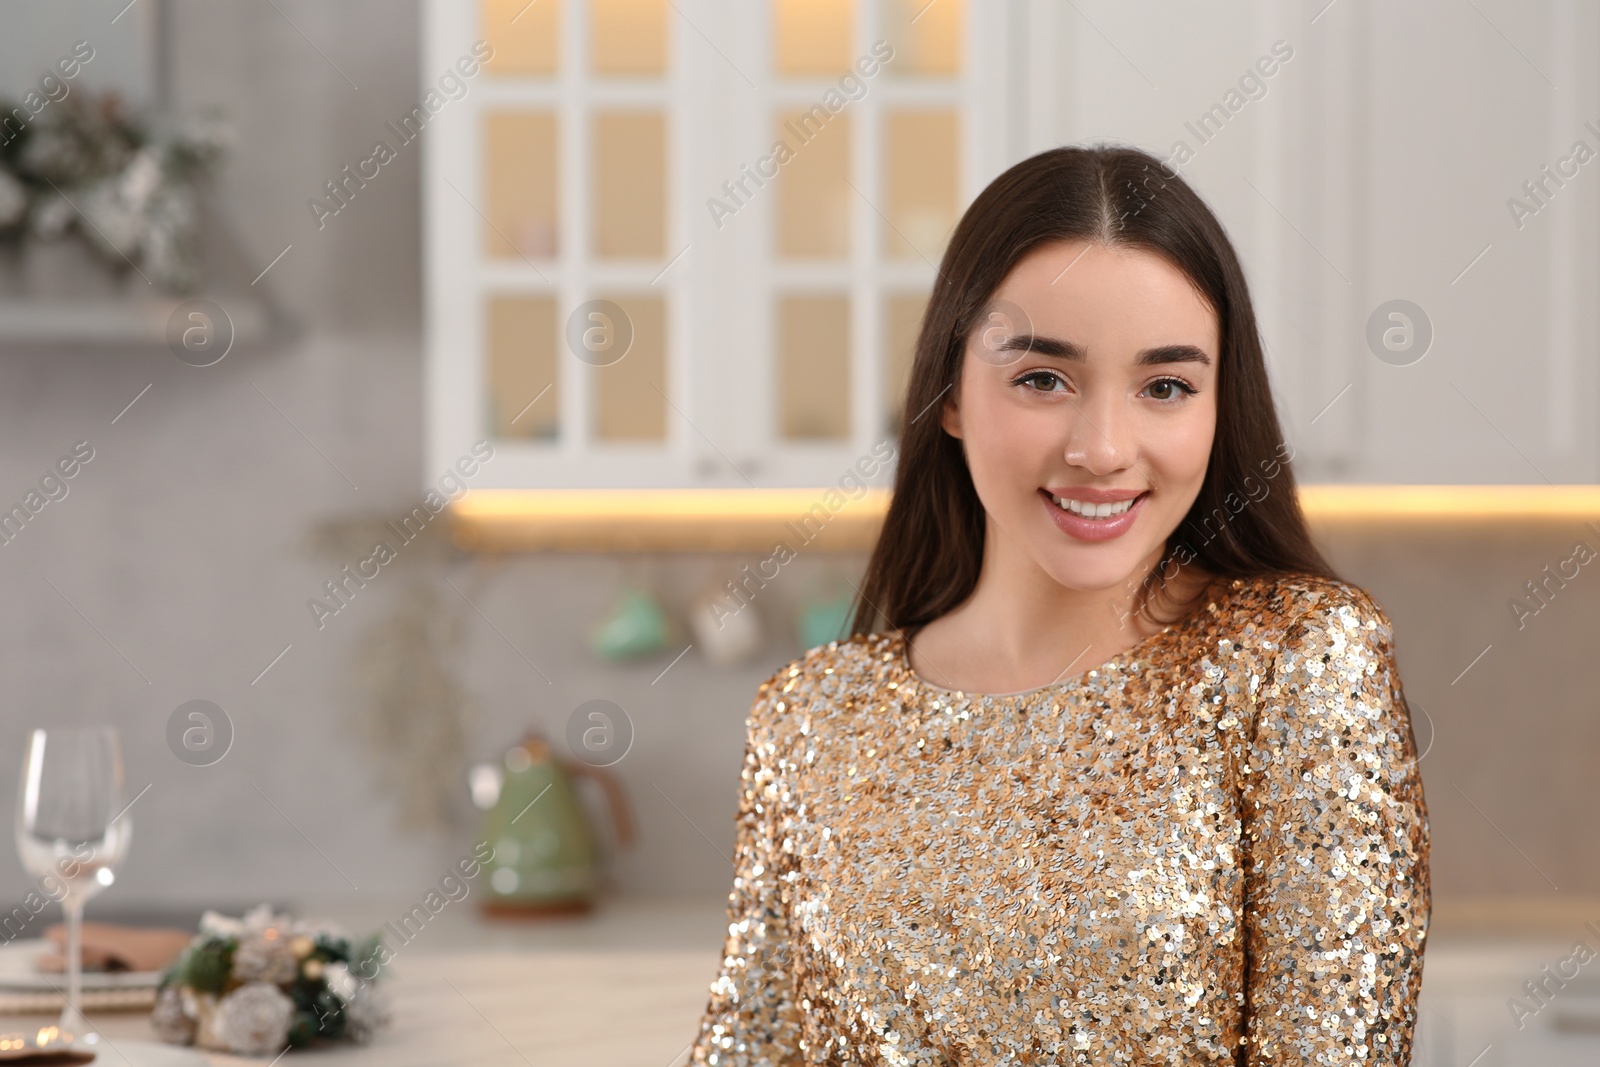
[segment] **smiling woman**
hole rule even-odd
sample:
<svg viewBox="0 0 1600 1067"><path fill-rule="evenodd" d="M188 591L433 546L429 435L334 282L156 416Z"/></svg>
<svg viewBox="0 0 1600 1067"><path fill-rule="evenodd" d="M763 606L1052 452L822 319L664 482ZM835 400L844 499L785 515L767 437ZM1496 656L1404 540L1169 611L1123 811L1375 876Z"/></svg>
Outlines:
<svg viewBox="0 0 1600 1067"><path fill-rule="evenodd" d="M749 718L728 937L691 1064L1086 1063L1409 1063L1430 901L1426 812L1388 615L1364 590L1338 579L1310 541L1279 430L1246 282L1222 226L1189 187L1142 151L1101 147L1056 149L1016 164L970 206L947 247L918 341L906 410L941 412L902 427L896 483L849 638L813 649L763 683Z"/></svg>
<svg viewBox="0 0 1600 1067"><path fill-rule="evenodd" d="M1002 174L972 203L951 241L919 336L906 407L917 412L939 405L942 419L913 421L904 432L894 497L866 577L854 632L871 632L880 616L894 626L922 629L924 648L952 630L951 620L930 626L971 599L982 605L1001 587L1035 589L1032 572L1041 570L1066 589L1105 589L1116 578L1137 595L1129 613L1150 618L1159 594L1181 611L1210 577L1300 573L1336 578L1307 533L1274 407L1250 296L1239 262L1219 222L1186 184L1149 155L1134 150L1069 148L1039 154ZM1047 638L1024 643L1012 637L1009 670L1028 672L1016 655L1023 647L1058 648L1065 637L1087 636L1105 650L1136 635L1108 631L1104 604L1068 610L1033 607L1030 593L1000 614L1021 617L1003 628ZM1130 498L1136 502L1121 522L1070 515L1072 503L1103 505ZM1270 470L1282 491L1255 496L1256 473ZM1233 516L1224 529L1202 541L1196 534L1219 513ZM1018 570L1006 546L1026 547L1027 564ZM973 598L985 569L988 588Z"/></svg>
<svg viewBox="0 0 1600 1067"><path fill-rule="evenodd" d="M1148 569L1201 490L1215 433L1218 325L1209 305L1179 269L1161 256L1131 246L1058 239L1041 244L1020 259L991 299L1022 312L1015 332L989 329L974 334L956 386L943 402L942 431L960 444L975 490L990 521L1028 551L994 555L992 581L1017 572L1016 561L1036 564L1061 586L1104 588L1139 569ZM924 639L924 648L963 629L957 612ZM999 669L1015 666L982 657L963 637L955 643ZM1063 617L1060 626L1082 633L1088 620ZM930 648L929 657L953 662L956 648L942 656ZM1046 679L1061 669L1048 661Z"/></svg>

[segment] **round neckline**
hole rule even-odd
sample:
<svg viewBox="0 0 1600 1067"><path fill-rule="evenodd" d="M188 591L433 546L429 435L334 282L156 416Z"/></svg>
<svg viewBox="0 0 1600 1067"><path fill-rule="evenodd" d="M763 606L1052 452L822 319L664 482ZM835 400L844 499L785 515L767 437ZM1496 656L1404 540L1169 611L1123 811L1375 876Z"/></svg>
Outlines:
<svg viewBox="0 0 1600 1067"><path fill-rule="evenodd" d="M1068 678L1025 690L1002 693L982 693L944 687L923 678L912 666L909 655L911 642L902 628L897 628L893 635L899 646L895 658L900 674L921 689L955 698L974 700L1014 700L1052 691L1081 686L1091 674L1097 674L1145 653L1148 647L1191 625L1206 615L1206 607L1212 600L1214 587L1226 580L1220 576L1207 583L1194 608L1186 616L1166 625L1115 655Z"/></svg>

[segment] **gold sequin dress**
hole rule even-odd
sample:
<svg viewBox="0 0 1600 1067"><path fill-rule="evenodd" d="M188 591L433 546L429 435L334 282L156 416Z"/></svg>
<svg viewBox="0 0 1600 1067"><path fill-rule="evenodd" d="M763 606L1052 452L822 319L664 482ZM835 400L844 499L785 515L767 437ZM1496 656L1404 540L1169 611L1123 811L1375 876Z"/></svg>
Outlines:
<svg viewBox="0 0 1600 1067"><path fill-rule="evenodd" d="M692 1065L1407 1064L1430 904L1426 812L1386 614L1367 593L1345 582L1297 576L1214 581L1195 611L1089 672L1018 695L961 694L923 681L910 668L901 631L855 637L813 649L763 682L748 720L725 955L688 1061Z"/></svg>

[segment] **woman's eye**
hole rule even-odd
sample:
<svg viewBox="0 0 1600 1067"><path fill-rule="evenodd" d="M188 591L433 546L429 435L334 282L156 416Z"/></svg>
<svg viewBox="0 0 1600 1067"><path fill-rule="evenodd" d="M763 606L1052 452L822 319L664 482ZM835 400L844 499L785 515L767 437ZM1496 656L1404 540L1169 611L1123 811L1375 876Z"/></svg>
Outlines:
<svg viewBox="0 0 1600 1067"><path fill-rule="evenodd" d="M1054 386L1065 388L1066 383L1057 375L1048 371L1039 370L1025 374L1013 380L1013 384L1027 386L1035 391L1044 392L1061 391Z"/></svg>
<svg viewBox="0 0 1600 1067"><path fill-rule="evenodd" d="M1150 384L1147 389L1157 401L1168 403L1174 402L1185 396L1193 396L1197 391L1180 379L1172 378L1162 378Z"/></svg>

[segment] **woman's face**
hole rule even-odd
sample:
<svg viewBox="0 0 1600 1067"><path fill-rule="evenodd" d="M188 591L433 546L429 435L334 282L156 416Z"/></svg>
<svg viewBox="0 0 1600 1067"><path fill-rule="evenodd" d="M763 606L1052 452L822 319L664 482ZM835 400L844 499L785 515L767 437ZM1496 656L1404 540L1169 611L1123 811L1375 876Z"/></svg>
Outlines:
<svg viewBox="0 0 1600 1067"><path fill-rule="evenodd" d="M1039 247L1019 261L998 289L987 314L969 336L955 394L943 407L944 430L961 439L978 496L987 512L994 552L1021 553L1062 586L1088 590L1128 583L1160 561L1167 537L1186 515L1203 482L1215 428L1219 328L1215 314L1178 268L1154 253L1078 241L1058 241Z"/></svg>

